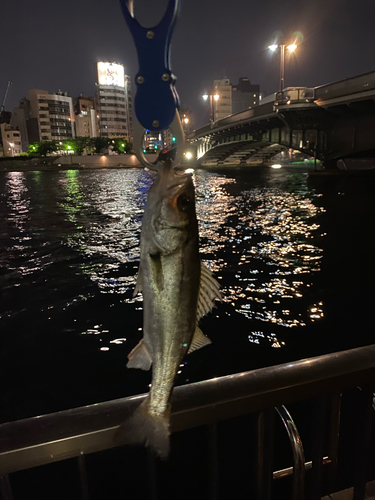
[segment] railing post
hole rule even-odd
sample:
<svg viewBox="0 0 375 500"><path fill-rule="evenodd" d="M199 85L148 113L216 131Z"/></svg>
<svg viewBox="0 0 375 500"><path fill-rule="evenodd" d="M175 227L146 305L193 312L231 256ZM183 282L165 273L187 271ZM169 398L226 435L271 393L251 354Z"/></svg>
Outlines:
<svg viewBox="0 0 375 500"><path fill-rule="evenodd" d="M147 455L147 465L149 481L149 488L150 500L157 500L158 496L157 491L156 465L156 461L155 452L149 448L148 447L146 451Z"/></svg>
<svg viewBox="0 0 375 500"><path fill-rule="evenodd" d="M210 500L217 500L219 491L218 484L219 480L218 467L218 453L217 430L217 422L208 425L209 452L210 482Z"/></svg>
<svg viewBox="0 0 375 500"><path fill-rule="evenodd" d="M357 444L355 456L354 489L353 500L363 500L365 496L365 490L368 470L370 450L371 424L373 417L373 410L372 406L373 400L374 384L362 386L361 394L362 398L358 410L357 437Z"/></svg>
<svg viewBox="0 0 375 500"><path fill-rule="evenodd" d="M81 491L81 496L82 500L89 500L89 493L87 477L86 471L85 456L82 454L77 457L79 470L80 479Z"/></svg>
<svg viewBox="0 0 375 500"><path fill-rule="evenodd" d="M258 419L258 476L257 480L258 486L258 500L272 500L273 467L274 447L274 432L275 410L272 408L260 413Z"/></svg>
<svg viewBox="0 0 375 500"><path fill-rule="evenodd" d="M340 431L341 409L341 393L337 393L332 396L330 403L330 418L329 429L328 456L331 461L329 468L329 482L328 487L330 492L334 492L336 487L337 479L338 451Z"/></svg>
<svg viewBox="0 0 375 500"><path fill-rule="evenodd" d="M297 428L291 416L285 406L276 407L276 410L281 418L287 431L291 445L293 454L293 500L304 500L305 472L305 457L302 442Z"/></svg>
<svg viewBox="0 0 375 500"><path fill-rule="evenodd" d="M328 399L326 395L324 397L316 399L314 403L312 434L313 441L312 448L312 469L311 492L311 500L321 500L322 480L323 459L326 425L327 405Z"/></svg>
<svg viewBox="0 0 375 500"><path fill-rule="evenodd" d="M13 497L11 485L8 474L7 474L0 476L0 488L1 496L2 500L13 500Z"/></svg>

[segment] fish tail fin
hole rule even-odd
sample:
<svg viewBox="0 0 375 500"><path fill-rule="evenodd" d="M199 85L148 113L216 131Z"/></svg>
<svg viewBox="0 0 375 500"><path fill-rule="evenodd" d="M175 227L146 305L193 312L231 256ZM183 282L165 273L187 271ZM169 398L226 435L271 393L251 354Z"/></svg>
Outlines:
<svg viewBox="0 0 375 500"><path fill-rule="evenodd" d="M169 453L170 447L169 410L160 415L154 415L149 412L149 397L147 397L128 420L126 420L117 433L114 439L120 440L126 444L144 444L156 452L161 458L166 459Z"/></svg>

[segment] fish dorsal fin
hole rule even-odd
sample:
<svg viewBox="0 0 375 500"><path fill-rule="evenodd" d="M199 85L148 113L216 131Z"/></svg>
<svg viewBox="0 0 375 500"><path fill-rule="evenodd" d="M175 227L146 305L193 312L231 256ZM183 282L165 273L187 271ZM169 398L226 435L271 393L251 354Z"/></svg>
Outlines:
<svg viewBox="0 0 375 500"><path fill-rule="evenodd" d="M133 297L134 297L140 292L142 292L142 274L141 265L139 265L138 274L135 288L133 293Z"/></svg>
<svg viewBox="0 0 375 500"><path fill-rule="evenodd" d="M191 344L188 351L188 354L203 347L212 343L210 339L203 334L203 333L197 325L196 327Z"/></svg>
<svg viewBox="0 0 375 500"><path fill-rule="evenodd" d="M214 298L221 299L221 296L219 284L213 277L211 273L207 267L201 262L200 290L199 290L197 310L197 321L204 315L211 311L214 306Z"/></svg>
<svg viewBox="0 0 375 500"><path fill-rule="evenodd" d="M147 371L151 368L152 362L152 358L142 338L141 340L133 349L128 355L128 359L127 368L139 368Z"/></svg>

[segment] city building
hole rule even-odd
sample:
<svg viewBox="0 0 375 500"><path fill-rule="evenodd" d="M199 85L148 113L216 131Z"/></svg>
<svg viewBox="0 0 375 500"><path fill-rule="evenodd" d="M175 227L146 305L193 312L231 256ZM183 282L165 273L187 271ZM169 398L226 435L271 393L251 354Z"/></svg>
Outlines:
<svg viewBox="0 0 375 500"><path fill-rule="evenodd" d="M59 91L55 94L48 93L48 91L39 89L31 89L29 93L31 119L35 119L30 124L32 134L35 135L35 126L37 129L38 141L48 141L55 140L60 141L70 139L75 137L73 104L71 97L68 97L66 92ZM29 141L31 142L29 134Z"/></svg>
<svg viewBox="0 0 375 500"><path fill-rule="evenodd" d="M18 108L14 108L11 116L10 123L15 129L19 129L21 134L21 138L22 152L27 152L29 148L29 141L28 122L31 116L30 105L30 101L25 97L20 100ZM33 143L38 139L35 137Z"/></svg>
<svg viewBox="0 0 375 500"><path fill-rule="evenodd" d="M213 117L214 121L219 120L231 114L232 114L232 86L228 78L218 80L214 80L214 94L216 94L220 97L216 100L213 100Z"/></svg>
<svg viewBox="0 0 375 500"><path fill-rule="evenodd" d="M133 142L132 102L130 77L125 74L124 66L120 64L108 62L98 62L97 67L98 81L97 86L99 122L99 135L103 137L125 137L128 141Z"/></svg>
<svg viewBox="0 0 375 500"><path fill-rule="evenodd" d="M193 123L191 110L190 110L186 108L181 108L180 111L180 115L183 129L185 136L185 137L191 133L193 129Z"/></svg>
<svg viewBox="0 0 375 500"><path fill-rule="evenodd" d="M21 134L19 129L9 124L5 123L1 123L0 126L1 136L3 147L3 155L6 156L11 157L19 155L22 151Z"/></svg>
<svg viewBox="0 0 375 500"><path fill-rule="evenodd" d="M94 97L87 97L82 94L73 100L75 116L76 137L97 137L99 128L99 116L97 108L97 99Z"/></svg>
<svg viewBox="0 0 375 500"><path fill-rule="evenodd" d="M214 87L209 95L210 99L211 113L211 120L217 121L229 115L240 112L258 105L260 98L260 86L257 84L251 84L250 80L246 77L240 77L237 85L232 85L229 79L225 78L218 80L214 80Z"/></svg>
<svg viewBox="0 0 375 500"><path fill-rule="evenodd" d="M240 77L238 84L232 86L232 113L240 112L258 105L260 98L260 84L252 84L248 78L244 77Z"/></svg>
<svg viewBox="0 0 375 500"><path fill-rule="evenodd" d="M165 142L164 139L164 133L165 131L162 132L146 130L145 133L143 143L143 149L147 151L158 151L162 150Z"/></svg>

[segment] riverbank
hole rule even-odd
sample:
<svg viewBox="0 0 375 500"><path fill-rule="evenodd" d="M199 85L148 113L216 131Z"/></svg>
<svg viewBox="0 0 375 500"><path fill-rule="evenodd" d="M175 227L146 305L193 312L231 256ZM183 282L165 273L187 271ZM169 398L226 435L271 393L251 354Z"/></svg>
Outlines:
<svg viewBox="0 0 375 500"><path fill-rule="evenodd" d="M137 158L134 154L114 155L101 155L90 155L74 156L74 155L55 157L37 158L32 158L23 160L15 158L0 160L0 172L21 171L21 172L34 171L51 171L77 169L90 169L113 168L140 168L142 166ZM155 161L158 155L156 154L148 154L147 158L151 163Z"/></svg>

